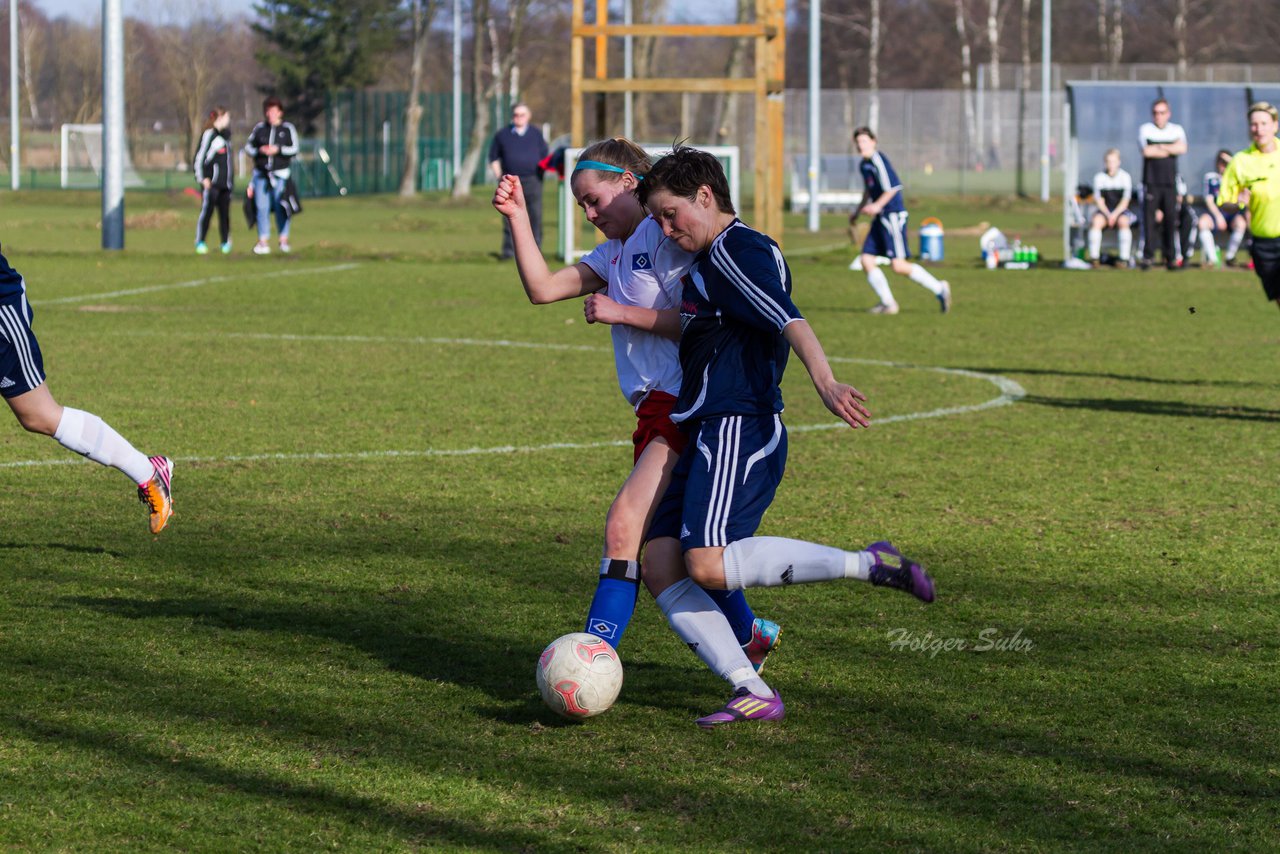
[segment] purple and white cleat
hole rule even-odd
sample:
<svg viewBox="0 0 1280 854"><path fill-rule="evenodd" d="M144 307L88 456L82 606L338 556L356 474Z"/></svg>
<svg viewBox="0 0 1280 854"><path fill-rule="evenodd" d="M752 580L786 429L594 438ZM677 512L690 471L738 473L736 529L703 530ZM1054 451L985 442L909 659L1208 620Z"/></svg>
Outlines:
<svg viewBox="0 0 1280 854"><path fill-rule="evenodd" d="M933 580L919 564L903 556L897 548L887 541L872 543L867 549L875 558L875 563L870 572L869 579L872 584L878 586L886 586L912 594L925 603L935 601L935 586Z"/></svg>
<svg viewBox="0 0 1280 854"><path fill-rule="evenodd" d="M785 716L785 708L779 694L768 698L756 696L744 687L737 690L729 702L721 709L696 721L699 727L709 729L721 725L750 720L757 721L782 721Z"/></svg>

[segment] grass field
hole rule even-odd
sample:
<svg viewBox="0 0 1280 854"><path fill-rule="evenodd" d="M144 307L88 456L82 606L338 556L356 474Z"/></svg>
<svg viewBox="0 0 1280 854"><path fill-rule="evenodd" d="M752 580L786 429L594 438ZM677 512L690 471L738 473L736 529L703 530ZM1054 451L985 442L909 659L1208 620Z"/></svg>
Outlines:
<svg viewBox="0 0 1280 854"><path fill-rule="evenodd" d="M646 595L622 647L627 683L614 710L580 725L559 721L542 706L532 682L536 655L553 636L579 629L594 585L603 516L630 463L631 414L615 387L606 329L585 325L577 303L529 307L509 266L493 261L499 226L486 200L354 198L308 202L289 256L254 257L240 221L233 256L192 254L193 202L184 196L131 195L126 251L102 253L94 194L0 194L0 244L27 280L52 392L64 403L97 412L144 450L176 458L174 522L153 539L128 481L10 423L0 439L0 849L79 850L883 851L1263 851L1280 849L1279 693L1280 316L1249 272L989 272L977 265L975 237L948 239L955 312L943 318L925 290L894 277L902 315L874 318L864 276L851 274L839 216L812 235L788 218L796 297L844 377L865 391L881 424L867 431L816 429L832 422L796 364L785 385L792 436L788 476L761 531L855 547L888 535L928 565L939 583L936 604L853 583L751 592L756 609L787 627L767 675L788 702L787 721L702 732L692 724L729 694L672 635ZM930 203L951 229L986 220L1050 247L1059 213L1040 205L955 198Z"/></svg>

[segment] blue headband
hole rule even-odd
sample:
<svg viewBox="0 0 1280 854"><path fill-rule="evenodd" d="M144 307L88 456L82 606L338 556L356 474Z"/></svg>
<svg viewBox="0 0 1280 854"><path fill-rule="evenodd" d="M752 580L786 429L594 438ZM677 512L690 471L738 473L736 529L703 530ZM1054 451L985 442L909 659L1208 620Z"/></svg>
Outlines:
<svg viewBox="0 0 1280 854"><path fill-rule="evenodd" d="M577 161L574 167L574 174L580 171L587 170L596 170L624 174L631 171L615 165L600 162L592 160ZM643 180L644 176L632 172L633 176L639 181Z"/></svg>

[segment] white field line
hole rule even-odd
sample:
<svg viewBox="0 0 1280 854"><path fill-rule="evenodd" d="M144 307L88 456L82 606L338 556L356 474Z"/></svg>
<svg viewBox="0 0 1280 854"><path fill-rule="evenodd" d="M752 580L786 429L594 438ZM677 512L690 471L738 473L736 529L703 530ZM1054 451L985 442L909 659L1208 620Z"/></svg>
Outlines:
<svg viewBox="0 0 1280 854"><path fill-rule="evenodd" d="M221 456L189 456L175 458L183 463L216 463L322 461L375 461L391 459L439 458L539 453L569 450L585 450L631 446L630 439L589 442L559 442L534 445L509 445L455 449L385 450L381 451L269 453ZM1001 391L1000 395L980 403L876 418L873 423L879 425L965 414L1012 404L1026 395L1025 389L1015 381L1001 375L967 370L851 357L828 357L833 362L925 371L968 377L991 383ZM532 349L612 352L611 348L518 341L451 338L309 335L253 333L212 333L208 335L224 338L244 338L264 340L404 344L506 347ZM0 469L84 464L86 460L78 456L63 459L14 461L0 464ZM822 423L787 427L788 433L804 433L848 428L844 422L834 420Z"/></svg>
<svg viewBox="0 0 1280 854"><path fill-rule="evenodd" d="M150 286L99 293L51 299L31 300L32 306L42 306L77 303L116 298L178 289L195 288L207 285L241 280L250 281L269 278L345 271L357 268L360 264L349 263L325 267L283 270L265 273L247 273L240 275L216 276L182 282Z"/></svg>

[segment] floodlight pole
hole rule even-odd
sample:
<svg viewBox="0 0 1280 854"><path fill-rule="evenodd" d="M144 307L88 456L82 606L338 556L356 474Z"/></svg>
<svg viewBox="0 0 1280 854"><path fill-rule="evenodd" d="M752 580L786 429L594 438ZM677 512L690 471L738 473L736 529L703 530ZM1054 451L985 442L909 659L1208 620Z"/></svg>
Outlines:
<svg viewBox="0 0 1280 854"><path fill-rule="evenodd" d="M462 53L461 24L461 0L453 0L453 41L452 45L453 55L452 83L453 87L452 146L452 168L455 182L461 169L462 103L461 61Z"/></svg>
<svg viewBox="0 0 1280 854"><path fill-rule="evenodd" d="M820 123L821 68L820 29L821 0L810 0L809 31L809 144L808 183L809 193L808 216L808 231L817 232L820 227L820 210L819 199L821 148Z"/></svg>
<svg viewBox="0 0 1280 854"><path fill-rule="evenodd" d="M103 25L102 46L103 66L102 247L108 250L122 250L124 246L124 223L123 160L125 138L124 131L124 50L122 0L103 0Z"/></svg>
<svg viewBox="0 0 1280 854"><path fill-rule="evenodd" d="M10 54L10 84L11 132L10 155L11 189L17 191L20 186L19 152L20 136L19 118L18 49L18 0L10 0L9 6Z"/></svg>
<svg viewBox="0 0 1280 854"><path fill-rule="evenodd" d="M1052 0L1042 0L1042 23L1041 128L1041 201L1048 201L1050 196L1050 160L1049 156L1050 136L1050 92L1051 70L1051 12Z"/></svg>

